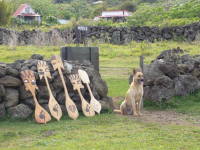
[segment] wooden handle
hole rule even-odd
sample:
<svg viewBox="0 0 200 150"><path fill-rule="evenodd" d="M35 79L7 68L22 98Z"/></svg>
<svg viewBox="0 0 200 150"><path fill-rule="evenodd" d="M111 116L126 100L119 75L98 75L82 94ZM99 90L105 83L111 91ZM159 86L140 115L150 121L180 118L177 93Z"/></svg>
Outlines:
<svg viewBox="0 0 200 150"><path fill-rule="evenodd" d="M49 95L49 102L48 104L50 112L53 117L59 121L62 116L62 111L59 104L58 103L53 95L51 90L50 87L48 80L46 75L44 75L45 81L48 89Z"/></svg>
<svg viewBox="0 0 200 150"><path fill-rule="evenodd" d="M48 104L51 115L58 120L60 120L60 119L62 116L62 111L58 103L54 97L53 95L50 87L49 84L47 77L50 78L51 78L51 74L50 73L49 68L46 62L44 61L39 60L37 66L38 72L41 80L44 77L47 87L49 94L49 102Z"/></svg>
<svg viewBox="0 0 200 150"><path fill-rule="evenodd" d="M68 90L66 86L63 74L61 68L59 66L58 71L62 82L64 89L65 95L68 99L69 97Z"/></svg>
<svg viewBox="0 0 200 150"><path fill-rule="evenodd" d="M94 116L95 114L94 110L93 109L89 103L85 100L81 93L80 89L77 89L79 95L82 103L82 110L85 116L90 117Z"/></svg>
<svg viewBox="0 0 200 150"><path fill-rule="evenodd" d="M88 89L91 99L95 97L94 96L88 83L86 85Z"/></svg>
<svg viewBox="0 0 200 150"><path fill-rule="evenodd" d="M62 83L64 88L65 96L65 104L69 117L73 119L74 120L76 120L77 119L79 115L78 110L75 104L71 98L70 97L68 93L68 92L65 82L63 74L60 67L58 67L58 71L60 75Z"/></svg>
<svg viewBox="0 0 200 150"><path fill-rule="evenodd" d="M91 106L93 107L94 111L98 113L99 114L100 114L101 108L102 108L100 102L97 100L96 99L93 94L89 85L90 84L86 84L91 98L90 103Z"/></svg>
<svg viewBox="0 0 200 150"><path fill-rule="evenodd" d="M51 120L51 116L49 114L45 109L41 107L37 100L35 92L38 88L36 84L35 75L34 77L34 72L30 70L26 70L21 72L21 77L25 85L25 89L28 91L30 91L33 97L35 104L35 119L37 123L46 123Z"/></svg>
<svg viewBox="0 0 200 150"><path fill-rule="evenodd" d="M69 117L75 120L76 119L77 119L79 115L78 110L75 104L70 97L65 83L64 77L62 71L63 68L64 70L64 66L60 57L58 56L52 56L51 64L52 64L54 70L58 70L64 89L65 95L65 104Z"/></svg>

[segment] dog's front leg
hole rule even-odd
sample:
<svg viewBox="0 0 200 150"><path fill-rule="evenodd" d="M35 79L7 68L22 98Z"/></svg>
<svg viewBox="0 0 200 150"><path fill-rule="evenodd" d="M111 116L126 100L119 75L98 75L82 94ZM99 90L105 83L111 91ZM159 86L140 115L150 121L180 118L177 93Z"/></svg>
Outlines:
<svg viewBox="0 0 200 150"><path fill-rule="evenodd" d="M132 101L133 116L138 116L136 108L136 103L134 98Z"/></svg>
<svg viewBox="0 0 200 150"><path fill-rule="evenodd" d="M138 114L141 116L142 115L141 110L143 99L144 98L141 98L138 105Z"/></svg>

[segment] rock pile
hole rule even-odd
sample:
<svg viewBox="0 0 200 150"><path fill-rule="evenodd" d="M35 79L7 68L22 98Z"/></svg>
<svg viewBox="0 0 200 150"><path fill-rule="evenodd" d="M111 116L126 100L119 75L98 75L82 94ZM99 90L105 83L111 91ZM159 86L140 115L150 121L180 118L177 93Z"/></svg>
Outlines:
<svg viewBox="0 0 200 150"><path fill-rule="evenodd" d="M155 60L153 60L151 64L147 65L144 66L144 74L145 78L144 89L144 99L148 100L157 101L164 101L168 100L174 96L184 96L196 90L200 89L200 55L192 56L185 54L185 51L179 48L175 49L163 51Z"/></svg>
<svg viewBox="0 0 200 150"><path fill-rule="evenodd" d="M22 81L20 77L20 72L23 70L30 69L35 72L36 80L39 90L37 91L37 95L39 102L44 108L48 110L48 99L49 97L46 85L44 80L39 80L39 78L36 65L38 60L43 60L43 57L40 55L34 55L28 60L18 60L13 63L8 64L0 63L0 118L3 118L9 116L12 118L25 119L32 115L34 108L34 102L30 93L30 92L26 91ZM100 75L93 67L90 63L82 64L77 63L79 62L64 62L65 69L64 73L66 84L67 85L70 97L74 100L79 110L81 109L81 102L77 92L74 91L68 77L72 73L77 73L77 69L84 69L88 73L91 83L91 88L96 99L100 100L103 109L112 109L112 99L107 96L108 90L106 83L102 80ZM62 108L63 112L66 112L65 103L65 98L62 83L60 78L58 72L53 70L49 60L46 60L48 65L49 65L52 78L53 79L49 80L51 88L56 99ZM88 100L90 99L89 93L86 88L81 90L84 97Z"/></svg>

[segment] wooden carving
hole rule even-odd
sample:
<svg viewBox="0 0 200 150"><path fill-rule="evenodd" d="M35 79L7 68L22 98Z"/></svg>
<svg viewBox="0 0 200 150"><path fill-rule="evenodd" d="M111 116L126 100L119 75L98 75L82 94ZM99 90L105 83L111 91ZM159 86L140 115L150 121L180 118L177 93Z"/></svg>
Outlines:
<svg viewBox="0 0 200 150"><path fill-rule="evenodd" d="M79 89L83 88L84 88L84 87L81 82L81 80L78 74L72 74L74 75L70 75L70 78L69 76L71 82L73 86L73 89L78 91L78 93L80 97L82 104L82 110L85 116L90 117L95 115L95 113L93 109L93 107L91 107L91 106L84 98L81 93L81 90Z"/></svg>
<svg viewBox="0 0 200 150"><path fill-rule="evenodd" d="M51 78L51 76L48 66L45 61L38 61L37 67L40 78L41 80L44 77L48 90L49 94L49 101L48 105L51 115L58 120L60 120L60 119L62 116L62 111L59 104L58 103L52 93L48 80L48 78Z"/></svg>
<svg viewBox="0 0 200 150"><path fill-rule="evenodd" d="M79 114L76 106L72 99L70 97L68 93L68 92L65 82L63 75L62 70L64 70L64 68L61 58L58 56L53 56L51 61L52 67L53 65L54 70L58 70L59 74L61 78L64 89L65 95L65 104L69 117L75 120L76 119L78 118Z"/></svg>
<svg viewBox="0 0 200 150"><path fill-rule="evenodd" d="M24 83L25 87L26 90L31 92L32 95L35 103L35 119L37 123L46 123L50 121L51 120L51 116L49 114L45 109L41 107L37 100L36 95L35 93L38 88L36 84L35 75L34 77L34 72L30 70L26 70L21 72L21 77Z"/></svg>
<svg viewBox="0 0 200 150"><path fill-rule="evenodd" d="M91 98L90 103L90 104L93 108L95 112L100 113L101 109L101 105L99 101L95 99L95 98L91 90L90 85L89 87L90 82L87 72L83 71L85 70L80 70L79 68L78 72L80 77L82 81L82 82L86 84Z"/></svg>

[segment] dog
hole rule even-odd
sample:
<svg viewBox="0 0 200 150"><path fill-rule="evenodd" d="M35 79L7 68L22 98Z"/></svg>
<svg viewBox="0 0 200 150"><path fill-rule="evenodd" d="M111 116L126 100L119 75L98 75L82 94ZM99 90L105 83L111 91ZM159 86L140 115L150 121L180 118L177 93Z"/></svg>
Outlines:
<svg viewBox="0 0 200 150"><path fill-rule="evenodd" d="M119 113L121 113L123 115L129 115L140 116L142 115L140 110L141 108L142 101L143 95L143 87L144 79L143 74L140 69L133 69L133 80L126 94L126 96L124 100L120 106L120 110L114 110L114 112Z"/></svg>

